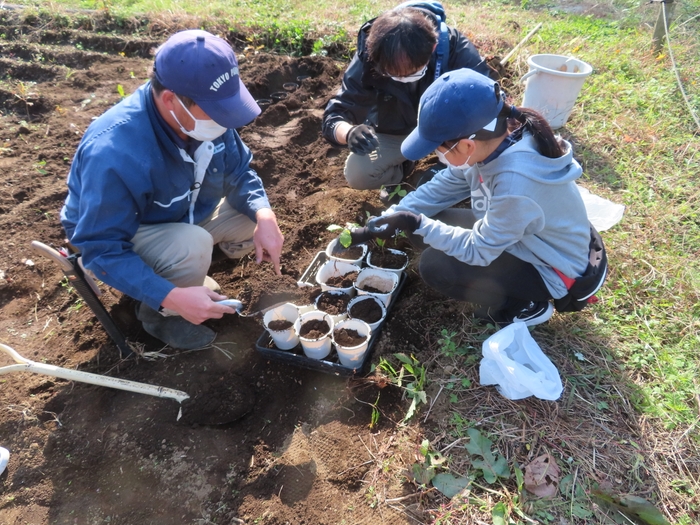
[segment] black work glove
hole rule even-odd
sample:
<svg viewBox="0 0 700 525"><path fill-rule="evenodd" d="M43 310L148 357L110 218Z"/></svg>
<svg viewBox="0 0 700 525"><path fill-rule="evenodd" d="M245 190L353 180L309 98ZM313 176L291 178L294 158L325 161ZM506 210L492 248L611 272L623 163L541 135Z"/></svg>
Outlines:
<svg viewBox="0 0 700 525"><path fill-rule="evenodd" d="M350 129L347 135L346 140L349 148L352 153L363 156L368 154L375 150L379 144L373 128L364 124L354 126Z"/></svg>
<svg viewBox="0 0 700 525"><path fill-rule="evenodd" d="M356 245L365 243L376 237L366 226L364 227L359 227L351 231L351 245ZM367 224L372 221L377 219L377 217L371 216L368 219Z"/></svg>
<svg viewBox="0 0 700 525"><path fill-rule="evenodd" d="M389 239L394 236L400 231L410 234L420 227L421 217L414 213L406 211L393 213L393 214L371 219L367 224L366 229L375 237L383 239Z"/></svg>

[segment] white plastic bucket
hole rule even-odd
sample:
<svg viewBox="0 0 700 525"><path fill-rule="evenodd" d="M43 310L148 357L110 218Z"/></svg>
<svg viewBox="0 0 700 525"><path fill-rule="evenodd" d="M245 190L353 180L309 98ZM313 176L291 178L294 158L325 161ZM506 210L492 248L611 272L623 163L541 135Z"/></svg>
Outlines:
<svg viewBox="0 0 700 525"><path fill-rule="evenodd" d="M542 114L553 129L563 127L572 111L579 93L587 76L591 74L592 68L589 64L577 59L559 55L545 54L531 55L527 60L529 71L520 80L526 83L522 106L533 109Z"/></svg>
<svg viewBox="0 0 700 525"><path fill-rule="evenodd" d="M286 303L271 310L265 313L263 319L263 324L268 331L277 348L281 350L289 350L295 347L299 342L299 338L294 328L294 324L298 319L300 315L299 311L296 305L290 303ZM285 320L293 323L290 328L283 330L273 330L268 327L269 323L276 320Z"/></svg>
<svg viewBox="0 0 700 525"><path fill-rule="evenodd" d="M329 331L324 335L317 339L310 339L299 335L299 339L301 343L304 353L308 357L314 359L322 359L330 354L332 342L332 333L334 328L334 324L331 316L323 312L317 311L311 311L300 316L296 321L294 327L296 333L299 334L302 326L308 321L313 320L325 320L329 327Z"/></svg>
<svg viewBox="0 0 700 525"><path fill-rule="evenodd" d="M337 352L340 363L344 366L350 368L356 368L361 364L368 347L369 341L371 337L371 330L368 324L363 321L356 319L348 319L336 325L333 331L333 342ZM361 343L353 347L348 347L340 345L335 341L335 336L336 330L341 330L343 328L356 331L360 336L364 336L365 340Z"/></svg>

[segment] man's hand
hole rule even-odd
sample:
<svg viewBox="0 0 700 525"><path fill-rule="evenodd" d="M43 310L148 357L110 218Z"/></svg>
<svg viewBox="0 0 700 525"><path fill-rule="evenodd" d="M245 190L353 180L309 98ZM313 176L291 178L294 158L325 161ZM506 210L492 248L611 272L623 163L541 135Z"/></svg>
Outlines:
<svg viewBox="0 0 700 525"><path fill-rule="evenodd" d="M378 144L378 140L373 128L364 124L360 124L352 127L347 134L347 143L351 152L362 156L369 154L377 148Z"/></svg>
<svg viewBox="0 0 700 525"><path fill-rule="evenodd" d="M280 259L284 237L279 229L274 212L268 208L264 208L256 211L256 217L257 225L254 232L253 238L256 254L256 262L259 263L266 261L272 262L276 274L281 276L280 263Z"/></svg>
<svg viewBox="0 0 700 525"><path fill-rule="evenodd" d="M227 297L214 292L204 286L175 288L166 296L161 305L162 307L174 311L188 321L194 324L199 324L208 319L214 318L219 319L225 314L237 313L234 308L216 303L215 301L223 300Z"/></svg>
<svg viewBox="0 0 700 525"><path fill-rule="evenodd" d="M373 236L383 239L389 239L397 234L398 231L402 231L408 234L412 233L420 227L421 217L411 212L406 211L402 211L372 219L368 222L366 228Z"/></svg>

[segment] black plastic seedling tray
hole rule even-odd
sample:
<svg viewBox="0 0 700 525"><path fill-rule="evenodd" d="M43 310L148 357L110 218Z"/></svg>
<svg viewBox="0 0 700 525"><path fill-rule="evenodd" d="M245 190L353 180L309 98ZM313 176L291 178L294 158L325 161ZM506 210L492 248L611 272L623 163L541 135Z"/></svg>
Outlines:
<svg viewBox="0 0 700 525"><path fill-rule="evenodd" d="M387 313L381 324L373 331L362 363L356 368L345 367L339 361L334 348L326 358L321 360L309 358L305 355L300 344L290 350L281 350L277 348L266 329L256 341L256 349L267 358L299 367L318 371L339 376L348 377L364 373L370 361L374 346L382 330L387 318L397 299L404 285L406 278L406 272L402 272L395 290L387 307ZM315 280L316 273L328 259L326 252L318 252L298 282L298 286L318 286Z"/></svg>

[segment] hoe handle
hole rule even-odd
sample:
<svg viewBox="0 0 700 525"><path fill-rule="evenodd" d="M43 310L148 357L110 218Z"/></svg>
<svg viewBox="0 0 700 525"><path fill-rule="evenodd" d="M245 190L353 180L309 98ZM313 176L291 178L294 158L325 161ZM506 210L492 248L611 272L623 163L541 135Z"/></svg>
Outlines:
<svg viewBox="0 0 700 525"><path fill-rule="evenodd" d="M107 387L164 398L174 399L180 403L190 397L184 392L164 387L135 382L123 379L58 367L52 365L34 362L23 357L10 347L0 343L0 349L10 356L19 365L12 365L0 368L0 375L17 371L33 372L50 376Z"/></svg>

